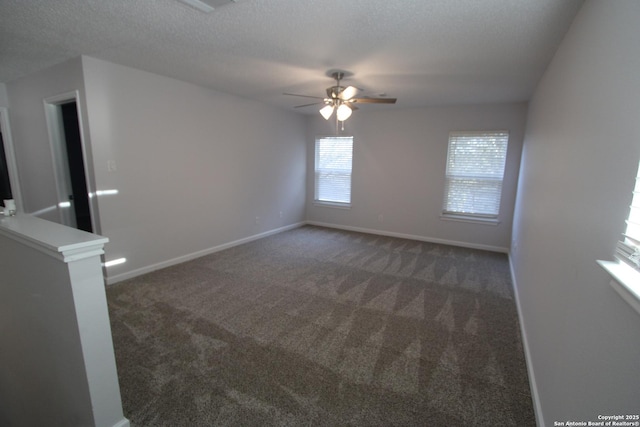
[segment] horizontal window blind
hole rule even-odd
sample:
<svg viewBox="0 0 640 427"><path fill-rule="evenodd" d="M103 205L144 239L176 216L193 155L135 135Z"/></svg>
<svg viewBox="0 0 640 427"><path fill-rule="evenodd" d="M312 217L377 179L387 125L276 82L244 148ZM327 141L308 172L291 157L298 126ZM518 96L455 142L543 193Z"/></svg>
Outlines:
<svg viewBox="0 0 640 427"><path fill-rule="evenodd" d="M445 196L443 214L455 215L474 216L485 218L497 218L499 212L509 133L505 131L495 131L493 132L450 132L446 171Z"/></svg>
<svg viewBox="0 0 640 427"><path fill-rule="evenodd" d="M315 201L345 204L351 204L351 182L353 141L353 137L324 137L316 139L315 154Z"/></svg>
<svg viewBox="0 0 640 427"><path fill-rule="evenodd" d="M618 242L616 253L616 257L626 262L638 270L640 270L640 168L636 178L629 214L626 223L625 231L622 240Z"/></svg>

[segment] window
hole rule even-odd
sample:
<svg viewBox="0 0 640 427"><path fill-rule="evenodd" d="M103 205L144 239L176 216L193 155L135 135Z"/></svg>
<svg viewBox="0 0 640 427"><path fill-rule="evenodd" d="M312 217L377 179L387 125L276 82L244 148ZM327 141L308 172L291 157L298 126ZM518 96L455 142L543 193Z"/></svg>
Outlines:
<svg viewBox="0 0 640 427"><path fill-rule="evenodd" d="M622 240L618 242L616 253L616 257L629 264L636 269L640 271L640 168L636 178L629 214Z"/></svg>
<svg viewBox="0 0 640 427"><path fill-rule="evenodd" d="M615 255L619 261L605 261L601 260L597 261L613 278L610 284L616 292L640 314L640 168L639 168L635 182L629 214L626 223L626 227L621 239L617 244Z"/></svg>
<svg viewBox="0 0 640 427"><path fill-rule="evenodd" d="M450 132L446 171L445 197L443 207L443 217L482 220L497 222L500 204L508 141L508 131L496 131L494 132Z"/></svg>
<svg viewBox="0 0 640 427"><path fill-rule="evenodd" d="M351 202L351 177L352 165L353 137L322 137L316 139L315 152L315 201L324 204L349 207Z"/></svg>

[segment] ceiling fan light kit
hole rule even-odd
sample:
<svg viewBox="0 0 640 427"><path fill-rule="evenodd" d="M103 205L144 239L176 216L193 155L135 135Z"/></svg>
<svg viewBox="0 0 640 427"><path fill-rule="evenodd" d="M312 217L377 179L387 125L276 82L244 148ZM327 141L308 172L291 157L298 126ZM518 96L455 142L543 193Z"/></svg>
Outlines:
<svg viewBox="0 0 640 427"><path fill-rule="evenodd" d="M333 113L334 107L334 106L329 104L327 105L326 105L321 109L319 111L324 118L325 120L329 120L329 119Z"/></svg>
<svg viewBox="0 0 640 427"><path fill-rule="evenodd" d="M343 103L341 103L338 108L336 113L337 115L337 119L340 121L344 121L348 119L350 117L352 113L352 109L347 105Z"/></svg>
<svg viewBox="0 0 640 427"><path fill-rule="evenodd" d="M325 105L319 111L325 120L329 120L335 110L336 112L337 121L343 122L351 116L353 111L357 109L353 104L358 103L374 103L395 104L397 98L369 98L371 97L359 98L355 97L360 89L354 86L349 86L345 87L340 85L340 82L346 73L342 71L336 71L331 73L331 77L336 80L336 85L326 89L327 97L323 97L286 93L283 95L295 96L319 99L323 101L296 106L295 108L300 108L324 103Z"/></svg>

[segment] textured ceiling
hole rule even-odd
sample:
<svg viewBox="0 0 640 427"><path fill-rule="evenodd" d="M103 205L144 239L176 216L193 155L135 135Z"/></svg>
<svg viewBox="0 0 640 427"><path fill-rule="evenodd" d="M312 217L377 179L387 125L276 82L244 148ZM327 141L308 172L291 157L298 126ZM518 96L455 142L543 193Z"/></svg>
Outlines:
<svg viewBox="0 0 640 427"><path fill-rule="evenodd" d="M221 91L287 108L306 103L306 99L281 95L286 92L323 96L325 89L333 83L327 75L327 70L340 69L354 74L344 82L363 89L361 95L378 96L382 93L398 98L397 106L363 105L363 109L400 108L442 105L526 101L531 94L582 2L573 0L238 0L206 14L172 0L0 0L0 82L8 82L82 54L179 79ZM295 111L315 113L318 108L306 107Z"/></svg>

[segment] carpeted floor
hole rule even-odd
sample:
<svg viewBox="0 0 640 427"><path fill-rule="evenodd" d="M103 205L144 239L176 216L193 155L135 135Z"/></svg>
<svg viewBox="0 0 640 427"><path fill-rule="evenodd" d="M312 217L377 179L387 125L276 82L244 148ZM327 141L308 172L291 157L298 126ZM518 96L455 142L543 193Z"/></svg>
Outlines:
<svg viewBox="0 0 640 427"><path fill-rule="evenodd" d="M124 411L135 426L536 426L507 259L501 254L394 238L305 226L107 287L107 294Z"/></svg>

